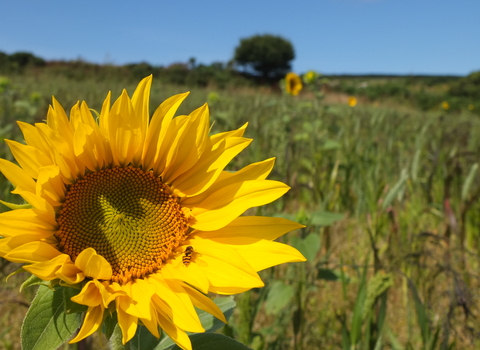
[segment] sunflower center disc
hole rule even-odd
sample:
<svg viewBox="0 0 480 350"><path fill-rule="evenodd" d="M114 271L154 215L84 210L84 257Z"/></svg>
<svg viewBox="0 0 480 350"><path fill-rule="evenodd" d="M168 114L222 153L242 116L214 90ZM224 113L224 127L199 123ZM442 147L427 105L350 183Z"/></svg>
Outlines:
<svg viewBox="0 0 480 350"><path fill-rule="evenodd" d="M66 198L57 216L59 228L56 235L59 240L59 249L74 261L84 249L92 247L111 264L113 273L112 280L122 284L137 278L141 278L158 270L165 261L171 256L173 251L188 234L187 220L180 206L168 187L150 172L129 166L125 168L116 167L89 174L74 184L69 186Z"/></svg>

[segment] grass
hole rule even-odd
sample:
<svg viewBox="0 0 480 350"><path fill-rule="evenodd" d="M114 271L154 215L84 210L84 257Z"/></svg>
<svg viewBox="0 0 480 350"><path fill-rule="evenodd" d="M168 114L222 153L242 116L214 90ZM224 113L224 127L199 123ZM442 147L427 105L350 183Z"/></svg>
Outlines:
<svg viewBox="0 0 480 350"><path fill-rule="evenodd" d="M480 186L477 169L480 150L480 118L468 111L426 111L398 104L389 99L364 102L351 109L344 103L329 103L329 94L306 93L296 98L257 88L231 88L218 91L213 88L195 88L179 112L186 114L209 100L214 133L232 129L249 122L246 136L255 140L229 167L233 169L271 157L278 157L271 178L286 182L292 189L282 199L268 206L250 211L260 215L278 215L298 220L308 227L280 239L297 247L310 259L307 263L284 265L262 272L266 287L237 296L238 306L230 324L224 331L255 349L474 349L479 346L478 273ZM99 110L107 91L111 89L115 97L124 86L131 94L137 82L119 76L98 80L91 77L80 80L37 74L10 76L0 95L0 133L2 137L22 140L14 120L33 122L44 120L51 93L66 107L86 98L90 107ZM34 293L28 289L23 295L16 292L24 276L18 275L0 286L2 304L0 349L19 349L19 324ZM165 85L154 80L150 106L156 106L168 96L188 90L182 86ZM2 177L0 184L2 199L11 200L10 186ZM2 261L2 276L14 270L14 265ZM0 157L12 159L5 147L1 145Z"/></svg>

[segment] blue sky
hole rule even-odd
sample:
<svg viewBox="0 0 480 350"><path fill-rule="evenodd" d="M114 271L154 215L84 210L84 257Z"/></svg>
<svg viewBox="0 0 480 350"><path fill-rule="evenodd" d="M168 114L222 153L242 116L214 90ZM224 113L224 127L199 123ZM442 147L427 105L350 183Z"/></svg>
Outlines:
<svg viewBox="0 0 480 350"><path fill-rule="evenodd" d="M185 62L193 56L198 62L208 64L215 61L225 62L232 58L234 50L241 38L257 34L271 34L283 36L294 44L296 55L292 69L298 73L313 69L325 74L446 74L465 75L480 69L480 0L252 0L232 1L184 0L180 1L166 0L133 1L89 0L79 1L63 0L17 0L2 2L0 20L0 50L10 54L17 51L28 51L49 60L81 58L89 62L121 64L145 61L155 65L168 65L175 62Z"/></svg>

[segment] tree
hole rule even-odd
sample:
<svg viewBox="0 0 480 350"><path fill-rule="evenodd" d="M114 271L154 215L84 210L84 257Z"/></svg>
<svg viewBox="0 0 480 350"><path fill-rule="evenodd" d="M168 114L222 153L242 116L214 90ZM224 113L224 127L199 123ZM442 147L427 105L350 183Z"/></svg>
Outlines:
<svg viewBox="0 0 480 350"><path fill-rule="evenodd" d="M291 42L279 36L275 36L266 34L268 35L257 35L247 38L241 39L239 46L235 50L234 60L238 65L243 66L248 70L252 70L257 74L261 75L266 78L278 78L284 76L291 68L291 61L296 57Z"/></svg>

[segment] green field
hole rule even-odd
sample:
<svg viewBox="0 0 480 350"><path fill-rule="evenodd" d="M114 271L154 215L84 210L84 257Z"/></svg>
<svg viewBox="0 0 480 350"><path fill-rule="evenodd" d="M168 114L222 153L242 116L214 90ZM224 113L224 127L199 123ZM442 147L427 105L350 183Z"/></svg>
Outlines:
<svg viewBox="0 0 480 350"><path fill-rule="evenodd" d="M249 84L208 84L191 88L154 77L151 95L151 110L172 94L192 91L178 113L188 113L208 101L211 112L212 133L234 129L249 122L245 136L254 139L253 143L233 161L229 169L238 169L250 163L273 157L278 158L270 178L285 182L292 188L285 196L270 205L252 210L248 214L283 216L301 222L307 228L286 234L281 240L296 247L308 258L308 262L283 265L261 272L266 287L236 296L237 307L228 325L222 331L254 349L276 350L293 349L475 349L480 347L480 318L478 298L480 291L479 255L480 243L480 182L478 170L480 155L480 100L449 95L450 88L458 83L459 78L349 77L329 77L322 86L306 89L297 97L283 94L275 89ZM67 110L78 100L86 100L91 108L99 110L109 89L116 98L124 87L131 94L139 79L132 74L75 72L73 67L70 72L37 69L0 76L0 137L23 141L15 121L37 122L44 119L53 94ZM17 292L26 274L15 275L6 282L4 278L19 266L0 259L0 349L20 349L19 334L22 320L35 291L31 288ZM0 181L0 200L19 201L9 193L13 187L2 177ZM95 335L89 342L92 349L107 348L106 341ZM13 159L3 141L0 145L0 158ZM346 103L349 94L358 97L359 103L353 108ZM441 101L449 102L449 108L441 108ZM77 344L64 349L77 349Z"/></svg>

